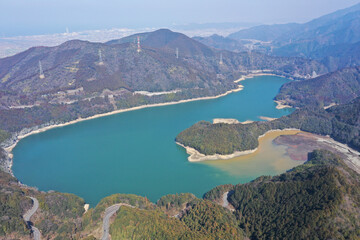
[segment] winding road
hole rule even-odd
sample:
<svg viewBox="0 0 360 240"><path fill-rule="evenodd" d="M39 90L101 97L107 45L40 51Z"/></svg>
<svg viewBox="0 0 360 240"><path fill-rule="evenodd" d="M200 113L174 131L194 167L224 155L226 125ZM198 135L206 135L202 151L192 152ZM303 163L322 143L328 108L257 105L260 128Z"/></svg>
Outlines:
<svg viewBox="0 0 360 240"><path fill-rule="evenodd" d="M33 203L33 207L26 212L23 216L23 218L28 225L30 226L34 236L34 240L41 240L41 235L39 229L38 229L30 224L30 219L32 216L37 210L39 206L39 203L37 199L33 197L28 197L32 199Z"/></svg>
<svg viewBox="0 0 360 240"><path fill-rule="evenodd" d="M222 198L223 202L222 206L226 208L229 206L229 203L227 199L228 197L229 192L225 192L223 195L223 200Z"/></svg>
<svg viewBox="0 0 360 240"><path fill-rule="evenodd" d="M229 194L229 190L227 193L226 191L223 195L222 200L222 206L230 210L231 211L235 211L234 207L230 204L228 200L230 192Z"/></svg>
<svg viewBox="0 0 360 240"><path fill-rule="evenodd" d="M104 213L103 224L103 235L101 239L104 240L109 240L109 235L110 219L119 209L122 206L127 206L133 208L135 207L125 203L118 203L120 204L115 204L107 208Z"/></svg>

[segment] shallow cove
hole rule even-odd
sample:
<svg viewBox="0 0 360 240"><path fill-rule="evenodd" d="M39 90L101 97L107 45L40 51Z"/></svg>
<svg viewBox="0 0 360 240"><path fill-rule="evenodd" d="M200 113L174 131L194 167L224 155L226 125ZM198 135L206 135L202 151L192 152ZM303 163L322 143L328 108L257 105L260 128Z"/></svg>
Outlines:
<svg viewBox="0 0 360 240"><path fill-rule="evenodd" d="M304 161L290 161L287 152L287 146L281 145L277 145L273 140L282 135L294 135L302 131L296 130L280 130L278 131L271 131L267 132L264 136L259 139L259 146L257 150L253 153L233 158L234 159L224 160L210 161L206 162L206 164L219 168L234 176L241 174L242 177L251 177L255 175L264 175L264 172L268 171L272 169L279 172L284 172L284 170L290 169L294 167L304 163Z"/></svg>
<svg viewBox="0 0 360 240"><path fill-rule="evenodd" d="M191 163L187 161L187 154L183 148L175 144L174 140L177 134L200 120L210 121L214 118L235 118L240 121L251 120L260 120L258 116L264 116L276 118L291 113L291 109L277 110L273 99L282 85L290 80L272 76L260 76L240 82L245 86L244 90L216 99L197 101L167 106L148 108L104 117L49 130L45 132L30 136L20 141L13 151L14 155L13 173L21 182L30 186L35 186L42 190L53 190L74 193L82 197L92 205L97 204L100 199L114 193L132 193L148 197L153 203L160 197L167 194L185 192L190 192L200 197L206 192L217 185L231 183L247 182L261 175L276 175L288 169L288 163L281 167L270 167L259 171L259 167L255 165L252 170L246 167L246 172L234 174L222 168L218 165L202 163ZM273 154L269 149L268 157L262 161L276 161L277 154ZM289 157L286 161L292 161Z"/></svg>

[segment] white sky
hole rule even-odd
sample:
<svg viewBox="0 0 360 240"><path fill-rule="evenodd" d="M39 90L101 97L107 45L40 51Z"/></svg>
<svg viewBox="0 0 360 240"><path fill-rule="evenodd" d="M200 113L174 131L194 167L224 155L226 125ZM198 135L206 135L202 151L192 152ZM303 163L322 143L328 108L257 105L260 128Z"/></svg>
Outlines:
<svg viewBox="0 0 360 240"><path fill-rule="evenodd" d="M360 0L0 0L0 35L20 35L59 32L63 32L66 27L73 30L98 29L118 27L138 28L149 27L165 27L174 24L221 22L241 22L272 23L305 22L328 13L360 3Z"/></svg>

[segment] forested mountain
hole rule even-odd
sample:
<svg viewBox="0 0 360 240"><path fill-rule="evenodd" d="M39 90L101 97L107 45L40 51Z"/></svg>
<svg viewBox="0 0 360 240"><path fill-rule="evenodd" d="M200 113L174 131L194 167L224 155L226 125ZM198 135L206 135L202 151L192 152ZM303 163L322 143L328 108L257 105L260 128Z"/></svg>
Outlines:
<svg viewBox="0 0 360 240"><path fill-rule="evenodd" d="M248 47L247 49L245 45L247 43L246 40L242 41L240 41L232 39L215 34L208 37L193 37L193 39L213 48L227 50L229 51L240 52L248 51Z"/></svg>
<svg viewBox="0 0 360 240"><path fill-rule="evenodd" d="M324 64L332 71L347 67L358 66L360 63L359 49L360 39L360 3L355 6L332 13L303 24L286 24L264 25L254 27L231 34L226 38L240 41L246 39L253 39L261 42L256 44L252 44L250 49L253 49L273 55L282 56L293 56L316 59ZM236 46L236 44L228 45L223 49L231 49L231 46ZM207 43L212 46L217 45L212 42Z"/></svg>
<svg viewBox="0 0 360 240"><path fill-rule="evenodd" d="M230 38L238 40L245 39L254 39L262 41L272 41L279 46L287 44L294 44L311 40L313 43L317 42L326 45L333 45L345 43L354 43L358 42L360 38L360 34L357 30L359 26L360 22L359 16L360 12L360 4L358 4L353 6L318 18L303 24L284 24L266 25L258 26L247 29L241 30L228 36Z"/></svg>
<svg viewBox="0 0 360 240"><path fill-rule="evenodd" d="M179 52L182 56L193 56L195 55L205 57L213 57L217 54L213 50L201 43L188 37L184 34L173 32L167 29L160 29L153 32L142 33L129 36L118 40L113 40L106 43L110 45L114 45L124 43L137 43L137 37L139 37L141 45L153 48L161 49L169 51L171 54L175 56L176 48L178 48Z"/></svg>
<svg viewBox="0 0 360 240"><path fill-rule="evenodd" d="M300 24L292 23L290 24L283 24L267 25L263 25L257 26L250 28L241 30L237 32L233 33L228 36L228 38L238 40L248 39L252 39L259 40L265 42L273 41L277 39L286 33L294 30L300 27Z"/></svg>
<svg viewBox="0 0 360 240"><path fill-rule="evenodd" d="M323 106L327 106L331 104L341 104L349 102L355 98L360 96L360 67L354 67L352 68L347 68L331 73L309 80L299 81L295 81L284 84L280 90L280 93L276 96L276 100L279 100L285 102L290 105L296 107L303 107L311 105Z"/></svg>
<svg viewBox="0 0 360 240"><path fill-rule="evenodd" d="M360 176L350 169L336 156L326 151L313 151L309 156L308 162L285 173L274 177L261 177L249 183L236 185L229 200L236 210L235 215L239 221L241 226L251 239L357 239L360 234L359 210L360 204Z"/></svg>
<svg viewBox="0 0 360 240"><path fill-rule="evenodd" d="M224 52L224 66L219 66L219 52L204 45L182 34L163 29L153 32L130 36L123 39L111 41L105 44L75 40L67 42L56 47L35 47L11 57L0 59L0 75L1 81L0 85L3 92L7 91L14 94L47 93L58 90L83 87L85 92L91 93L101 91L106 88L112 90L122 88L133 90L160 91L172 90L178 88L190 88L219 85L217 74L232 75L237 72L249 70L268 69L272 66L272 70L285 72L289 74L298 74L304 76L313 72L323 73L327 70L322 66L311 61L301 60L294 58L276 58L258 54L239 54L228 52ZM132 42L138 35L141 40L141 52L137 53L137 44ZM39 60L41 62L44 78L39 78L40 72ZM179 51L179 59L174 55L177 47ZM234 80L226 78L225 83ZM292 69L288 69L290 65L294 65Z"/></svg>
<svg viewBox="0 0 360 240"><path fill-rule="evenodd" d="M317 59L322 62L327 64L330 70L334 70L349 66L359 65L360 63L359 55L353 53L359 49L360 39L360 33L358 30L360 27L360 3L348 11L340 12L343 14L332 14L305 24L301 29L294 30L294 32L284 34L284 35L274 41L275 48L273 50L273 55L284 56L304 56L302 57Z"/></svg>
<svg viewBox="0 0 360 240"><path fill-rule="evenodd" d="M11 175L0 170L0 227L0 239L31 239L29 230L26 223L22 217L25 212L32 207L32 200L27 196L32 196L37 198L39 202L39 209L36 213L36 217L32 219L36 224L38 228L41 229L42 236L53 236L55 231L58 239L69 239L81 226L81 218L84 212L84 200L72 194L60 193L57 192L49 193L40 192L33 188L24 187L13 177Z"/></svg>

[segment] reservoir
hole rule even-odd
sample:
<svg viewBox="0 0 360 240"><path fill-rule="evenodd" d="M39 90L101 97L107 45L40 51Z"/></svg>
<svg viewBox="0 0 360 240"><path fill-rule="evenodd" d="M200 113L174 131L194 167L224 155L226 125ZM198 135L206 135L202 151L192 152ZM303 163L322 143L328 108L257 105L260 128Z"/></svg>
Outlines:
<svg viewBox="0 0 360 240"><path fill-rule="evenodd" d="M257 120L262 116L276 118L292 113L292 109L276 109L276 105L273 100L280 88L288 79L272 76L262 76L242 81L243 90L217 99L205 100L165 106L141 109L90 120L32 135L21 140L13 150L14 156L13 173L23 183L45 191L52 190L63 192L73 193L83 198L94 207L102 198L115 193L129 193L145 196L155 203L162 195L186 192L192 192L199 197L212 188L218 185L230 183L234 184L248 182L262 175L274 175L284 172L290 168L302 163L291 160L285 153L285 148L273 145L271 136L264 140L266 150L244 158L221 161L193 163L188 162L186 151L175 143L175 138L178 133L201 120L211 121L215 118L234 118L240 121Z"/></svg>

